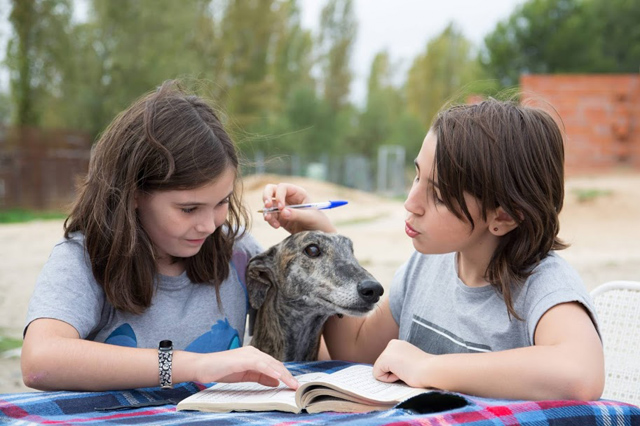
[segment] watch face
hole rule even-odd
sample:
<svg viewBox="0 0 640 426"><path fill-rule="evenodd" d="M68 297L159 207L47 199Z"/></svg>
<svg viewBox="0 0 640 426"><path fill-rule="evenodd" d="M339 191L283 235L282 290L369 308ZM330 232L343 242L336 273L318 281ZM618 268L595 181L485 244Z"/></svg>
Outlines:
<svg viewBox="0 0 640 426"><path fill-rule="evenodd" d="M159 349L172 349L172 341L170 340L161 340L159 344Z"/></svg>

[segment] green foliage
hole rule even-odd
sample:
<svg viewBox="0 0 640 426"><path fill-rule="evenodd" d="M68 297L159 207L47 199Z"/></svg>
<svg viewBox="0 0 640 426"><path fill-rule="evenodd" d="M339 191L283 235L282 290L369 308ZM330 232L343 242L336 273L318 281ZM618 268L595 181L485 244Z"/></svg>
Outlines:
<svg viewBox="0 0 640 426"><path fill-rule="evenodd" d="M320 34L321 63L323 71L322 84L324 97L336 115L340 109L348 103L349 90L352 78L352 74L349 63L351 57L358 26L353 12L353 0L328 0L321 13Z"/></svg>
<svg viewBox="0 0 640 426"><path fill-rule="evenodd" d="M503 87L518 85L520 75L524 73L585 73L638 72L640 57L640 2L630 0L528 0L516 8L509 18L501 22L485 39L485 47L481 56L481 63L488 74L498 79Z"/></svg>
<svg viewBox="0 0 640 426"><path fill-rule="evenodd" d="M294 153L304 155L318 156L332 145L331 141L335 136L335 122L329 119L331 113L329 105L317 95L313 88L305 86L299 86L291 92L286 104L285 115L286 124L282 130L287 133L280 139L282 152Z"/></svg>
<svg viewBox="0 0 640 426"><path fill-rule="evenodd" d="M427 43L425 52L415 59L409 73L405 89L408 109L425 127L429 126L433 117L446 102L462 99L467 95L472 93L470 84L482 79L483 75L475 58L471 44L454 25L450 24L442 33Z"/></svg>
<svg viewBox="0 0 640 426"><path fill-rule="evenodd" d="M611 196L612 192L611 190L591 188L581 188L579 189L575 189L572 191L576 196L579 203L589 202L601 197Z"/></svg>
<svg viewBox="0 0 640 426"><path fill-rule="evenodd" d="M22 340L20 339L12 338L10 337L0 336L0 353L13 349L18 348L22 346Z"/></svg>
<svg viewBox="0 0 640 426"><path fill-rule="evenodd" d="M9 94L0 92L0 124L8 125L10 122L12 111L12 105Z"/></svg>
<svg viewBox="0 0 640 426"><path fill-rule="evenodd" d="M601 72L637 73L640 69L640 3L636 0L591 0L587 2L588 8L588 14L586 18L592 23L592 37L596 37L600 57L598 62L599 68L592 71Z"/></svg>
<svg viewBox="0 0 640 426"><path fill-rule="evenodd" d="M434 115L447 102L465 102L470 94L494 95L502 88L516 85L522 72L637 72L640 54L640 2L631 0L525 0L487 36L480 52L453 24L426 43L424 51L415 58L406 76L396 76L388 52L378 53L371 65L366 103L359 108L350 103L349 90L353 77L350 63L358 26L352 0L325 0L317 35L301 27L299 0L139 0L133 1L87 0L88 16L82 23L72 20L74 0L4 0L13 7L10 16L14 37L8 42L6 64L10 72L10 103L0 93L0 121L33 126L78 129L97 136L116 115L138 97L154 89L165 80L179 78L197 93L214 100L226 127L249 159L255 151L281 156L295 154L314 160L323 156L362 155L374 161L380 145L399 144L406 148L408 164L416 154Z"/></svg>
<svg viewBox="0 0 640 426"><path fill-rule="evenodd" d="M8 41L6 63L13 72L9 74L14 116L12 120L15 124L23 126L37 126L41 124L41 117L44 111L43 101L52 95L56 82L62 78L61 68L71 48L68 37L70 26L72 9L69 0L13 0L11 13L9 19L16 35Z"/></svg>
<svg viewBox="0 0 640 426"><path fill-rule="evenodd" d="M392 85L393 75L388 53L382 52L376 55L372 63L368 83L368 95L364 111L360 114L356 132L351 139L349 144L353 151L364 155L370 158L375 158L379 147L386 144L402 144L394 133L402 115L404 102L401 91Z"/></svg>
<svg viewBox="0 0 640 426"><path fill-rule="evenodd" d="M11 209L9 210L0 210L0 223L6 224L7 223L17 223L26 222L34 220L41 220L62 219L66 217L65 213L53 211L43 212L19 209Z"/></svg>

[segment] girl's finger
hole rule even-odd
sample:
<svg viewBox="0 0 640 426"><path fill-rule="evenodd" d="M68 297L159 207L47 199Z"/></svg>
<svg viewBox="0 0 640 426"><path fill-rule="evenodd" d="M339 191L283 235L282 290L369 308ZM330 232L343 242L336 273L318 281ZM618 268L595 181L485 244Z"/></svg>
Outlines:
<svg viewBox="0 0 640 426"><path fill-rule="evenodd" d="M264 207L268 208L272 207L277 186L273 184L267 184L264 189L263 192L262 196Z"/></svg>
<svg viewBox="0 0 640 426"><path fill-rule="evenodd" d="M288 197L295 193L295 189L294 191L288 184L279 184L276 190L275 196L277 205L279 209L283 209L287 203L286 202Z"/></svg>
<svg viewBox="0 0 640 426"><path fill-rule="evenodd" d="M297 380L284 365L280 364L275 371L280 375L279 380L283 382L286 385L294 390L298 388L299 384Z"/></svg>
<svg viewBox="0 0 640 426"><path fill-rule="evenodd" d="M297 389L298 385L299 385L297 381L286 368L283 364L272 358L271 359L272 362L268 362L260 361L256 363L256 367L257 371L265 375L278 381L282 381L284 384L293 389Z"/></svg>

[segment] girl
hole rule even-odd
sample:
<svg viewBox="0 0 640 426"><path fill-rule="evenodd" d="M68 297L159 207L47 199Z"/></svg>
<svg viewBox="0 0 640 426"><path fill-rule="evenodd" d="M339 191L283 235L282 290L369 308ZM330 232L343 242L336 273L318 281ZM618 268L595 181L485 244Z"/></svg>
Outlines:
<svg viewBox="0 0 640 426"><path fill-rule="evenodd" d="M243 281L244 271L234 269L234 263L241 263L262 250L251 236L242 232L249 218L240 201L237 151L211 107L198 97L185 95L174 82L168 82L121 113L106 130L93 149L88 174L65 225L65 238L56 246L41 273L29 304L22 355L23 380L28 387L49 390L102 390L171 385L182 381L217 382L254 381L275 387L280 380L294 389L298 385L283 364L252 347L241 347L248 304Z"/></svg>
<svg viewBox="0 0 640 426"><path fill-rule="evenodd" d="M405 231L417 251L396 274L388 296L374 313L364 318L330 318L323 333L331 358L373 363L377 379L390 382L400 379L413 386L437 388L488 397L524 399L599 399L604 385L603 352L590 299L577 273L553 251L566 247L557 237L559 229L558 215L563 205L563 136L553 119L545 111L490 99L479 104L453 107L438 114L415 160L416 176L405 204L407 212ZM265 207L277 204L283 212L264 217L274 227L283 226L292 233L306 228L336 231L320 211L286 209L284 205L309 202L304 189L288 184L268 185L264 192Z"/></svg>

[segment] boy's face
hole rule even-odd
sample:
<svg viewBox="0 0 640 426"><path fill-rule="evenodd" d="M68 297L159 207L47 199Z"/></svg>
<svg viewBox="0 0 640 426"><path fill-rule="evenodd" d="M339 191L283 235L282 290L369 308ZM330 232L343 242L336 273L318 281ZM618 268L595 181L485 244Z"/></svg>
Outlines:
<svg viewBox="0 0 640 426"><path fill-rule="evenodd" d="M434 163L437 140L435 133L430 131L425 137L420 151L415 161L416 167L416 175L411 190L405 203L405 208L408 213L404 231L413 241L414 248L422 254L440 254L454 252L463 252L471 250L491 250L495 247L490 247L493 237L489 231L487 222L482 219L480 208L476 199L469 194L464 194L466 203L475 225L473 232L470 223L457 217L441 202L437 176L432 180L432 168Z"/></svg>
<svg viewBox="0 0 640 426"><path fill-rule="evenodd" d="M183 270L182 265L173 263L172 258L177 257L183 258L190 257L198 253L207 237L225 222L228 213L229 199L234 187L235 175L235 170L230 167L213 182L194 189L184 190L158 191L149 194L137 193L136 198L136 209L141 224L154 246L157 256L158 271L165 275L179 275Z"/></svg>

